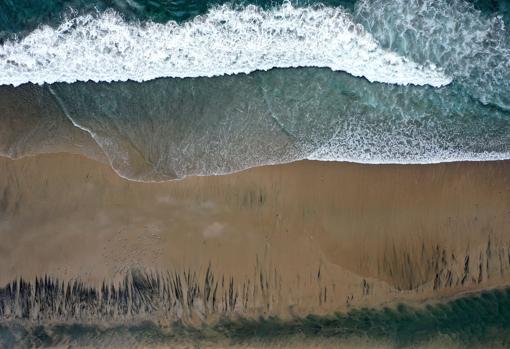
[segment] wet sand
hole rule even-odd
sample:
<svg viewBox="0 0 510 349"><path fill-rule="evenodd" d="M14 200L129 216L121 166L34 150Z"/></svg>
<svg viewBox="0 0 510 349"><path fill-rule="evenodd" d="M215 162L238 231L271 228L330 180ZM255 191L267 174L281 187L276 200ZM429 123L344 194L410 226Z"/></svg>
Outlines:
<svg viewBox="0 0 510 349"><path fill-rule="evenodd" d="M233 290L238 299L231 312L244 315L292 315L323 314L368 306L376 307L400 302L421 303L479 290L507 285L510 278L510 162L458 163L427 165L367 165L305 161L284 165L266 166L224 176L190 177L183 180L158 183L133 182L120 178L106 164L73 154L46 154L14 160L0 157L0 286L20 277L30 280L47 274L62 280L79 280L92 285L122 280L130 269L193 275L184 282L188 288L194 282L203 291L207 273L212 273L218 284L219 303L229 303L228 291Z"/></svg>

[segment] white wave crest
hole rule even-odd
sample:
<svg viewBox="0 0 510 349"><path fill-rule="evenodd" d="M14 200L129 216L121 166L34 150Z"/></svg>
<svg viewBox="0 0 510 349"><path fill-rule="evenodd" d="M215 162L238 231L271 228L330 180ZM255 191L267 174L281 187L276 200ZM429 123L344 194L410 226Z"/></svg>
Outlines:
<svg viewBox="0 0 510 349"><path fill-rule="evenodd" d="M48 26L42 26L21 40L7 41L0 48L0 84L11 84L15 86L29 82L40 84L45 83L85 81L143 81L161 77L193 77L243 73L274 68L305 67L327 67L336 71L345 71L355 76L364 77L370 81L398 84L428 85L439 87L450 83L451 79L433 65L421 65L393 52L383 49L375 39L342 8L320 7L295 8L288 2L278 8L265 10L253 5L240 9L224 6L213 8L206 15L195 17L192 21L181 24L170 22L165 24L149 23L128 23L112 11L70 19L55 29Z"/></svg>

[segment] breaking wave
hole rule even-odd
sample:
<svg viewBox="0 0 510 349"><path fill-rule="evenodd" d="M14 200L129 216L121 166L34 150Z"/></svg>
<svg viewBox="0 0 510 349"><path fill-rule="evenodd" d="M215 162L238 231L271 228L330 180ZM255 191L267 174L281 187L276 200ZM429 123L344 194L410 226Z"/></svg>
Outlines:
<svg viewBox="0 0 510 349"><path fill-rule="evenodd" d="M241 8L225 5L213 8L205 14L183 23L172 21L163 24L151 22L137 23L126 22L119 14L110 10L105 12L80 16L67 20L56 28L42 26L20 40L7 41L0 48L0 84L11 84L15 86L29 82L40 84L45 83L87 81L145 81L160 77L208 77L229 74L247 73L275 68L304 67L327 67L335 71L344 71L358 77L364 77L370 81L406 85L428 85L439 87L450 83L451 79L433 64L425 63L417 64L404 56L382 48L376 40L341 7L316 6L300 8L287 3L277 8L267 9L252 5Z"/></svg>

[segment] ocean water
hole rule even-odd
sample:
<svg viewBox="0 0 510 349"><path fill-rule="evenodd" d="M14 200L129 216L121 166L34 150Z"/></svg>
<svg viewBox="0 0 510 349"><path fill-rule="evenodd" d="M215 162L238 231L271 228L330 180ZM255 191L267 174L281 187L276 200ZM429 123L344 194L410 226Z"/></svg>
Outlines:
<svg viewBox="0 0 510 349"><path fill-rule="evenodd" d="M453 0L275 0L0 0L0 155L15 158L41 153L69 151L107 162L119 176L136 181L166 181L193 175L219 175L262 165L285 163L303 159L400 164L510 159L510 0ZM121 286L105 285L100 289L74 280L66 282L45 277L30 283L19 279L0 289L0 348L37 347L153 347L157 346L210 347L279 347L303 343L333 347L350 346L353 339L390 347L510 347L510 289L493 290L421 306L404 305L373 309L364 308L327 316L242 318L234 316L233 285L217 307L215 298L198 299L212 288L196 288L187 308L210 301L220 320L197 326L180 321L184 305L179 281L135 274ZM158 322L162 314L168 318L165 326Z"/></svg>
<svg viewBox="0 0 510 349"><path fill-rule="evenodd" d="M101 150L118 174L129 179L147 181L227 173L255 166L308 159L370 163L427 163L453 161L478 161L510 158L510 44L509 1L423 0L375 0L306 2L141 1L51 1L1 1L0 6L0 89L3 93L0 120L6 126L21 114L38 115L37 121L26 125L26 134L38 132L37 140L13 133L2 140L1 153L15 158L29 154L23 149L47 149L46 142L61 142L64 148L74 139L55 137L51 130L57 116L67 127L84 131ZM30 101L18 97L30 95Z"/></svg>

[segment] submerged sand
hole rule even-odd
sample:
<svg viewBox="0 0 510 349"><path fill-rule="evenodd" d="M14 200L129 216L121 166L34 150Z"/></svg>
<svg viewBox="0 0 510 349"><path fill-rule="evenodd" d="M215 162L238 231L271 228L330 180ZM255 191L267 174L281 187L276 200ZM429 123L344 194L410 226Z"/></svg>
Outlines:
<svg viewBox="0 0 510 349"><path fill-rule="evenodd" d="M120 280L132 269L192 274L196 284L202 285L205 275L212 270L219 286L220 302L228 303L228 292L233 289L238 298L234 313L247 315L305 315L311 313L324 314L356 307L385 305L403 301L420 302L508 284L510 277L510 162L456 163L425 165L368 165L306 161L251 169L230 175L187 178L183 180L157 183L132 182L121 178L107 165L78 155L66 154L48 154L13 160L0 157L0 286L20 277L30 280L46 274L64 280L80 280L92 284Z"/></svg>

